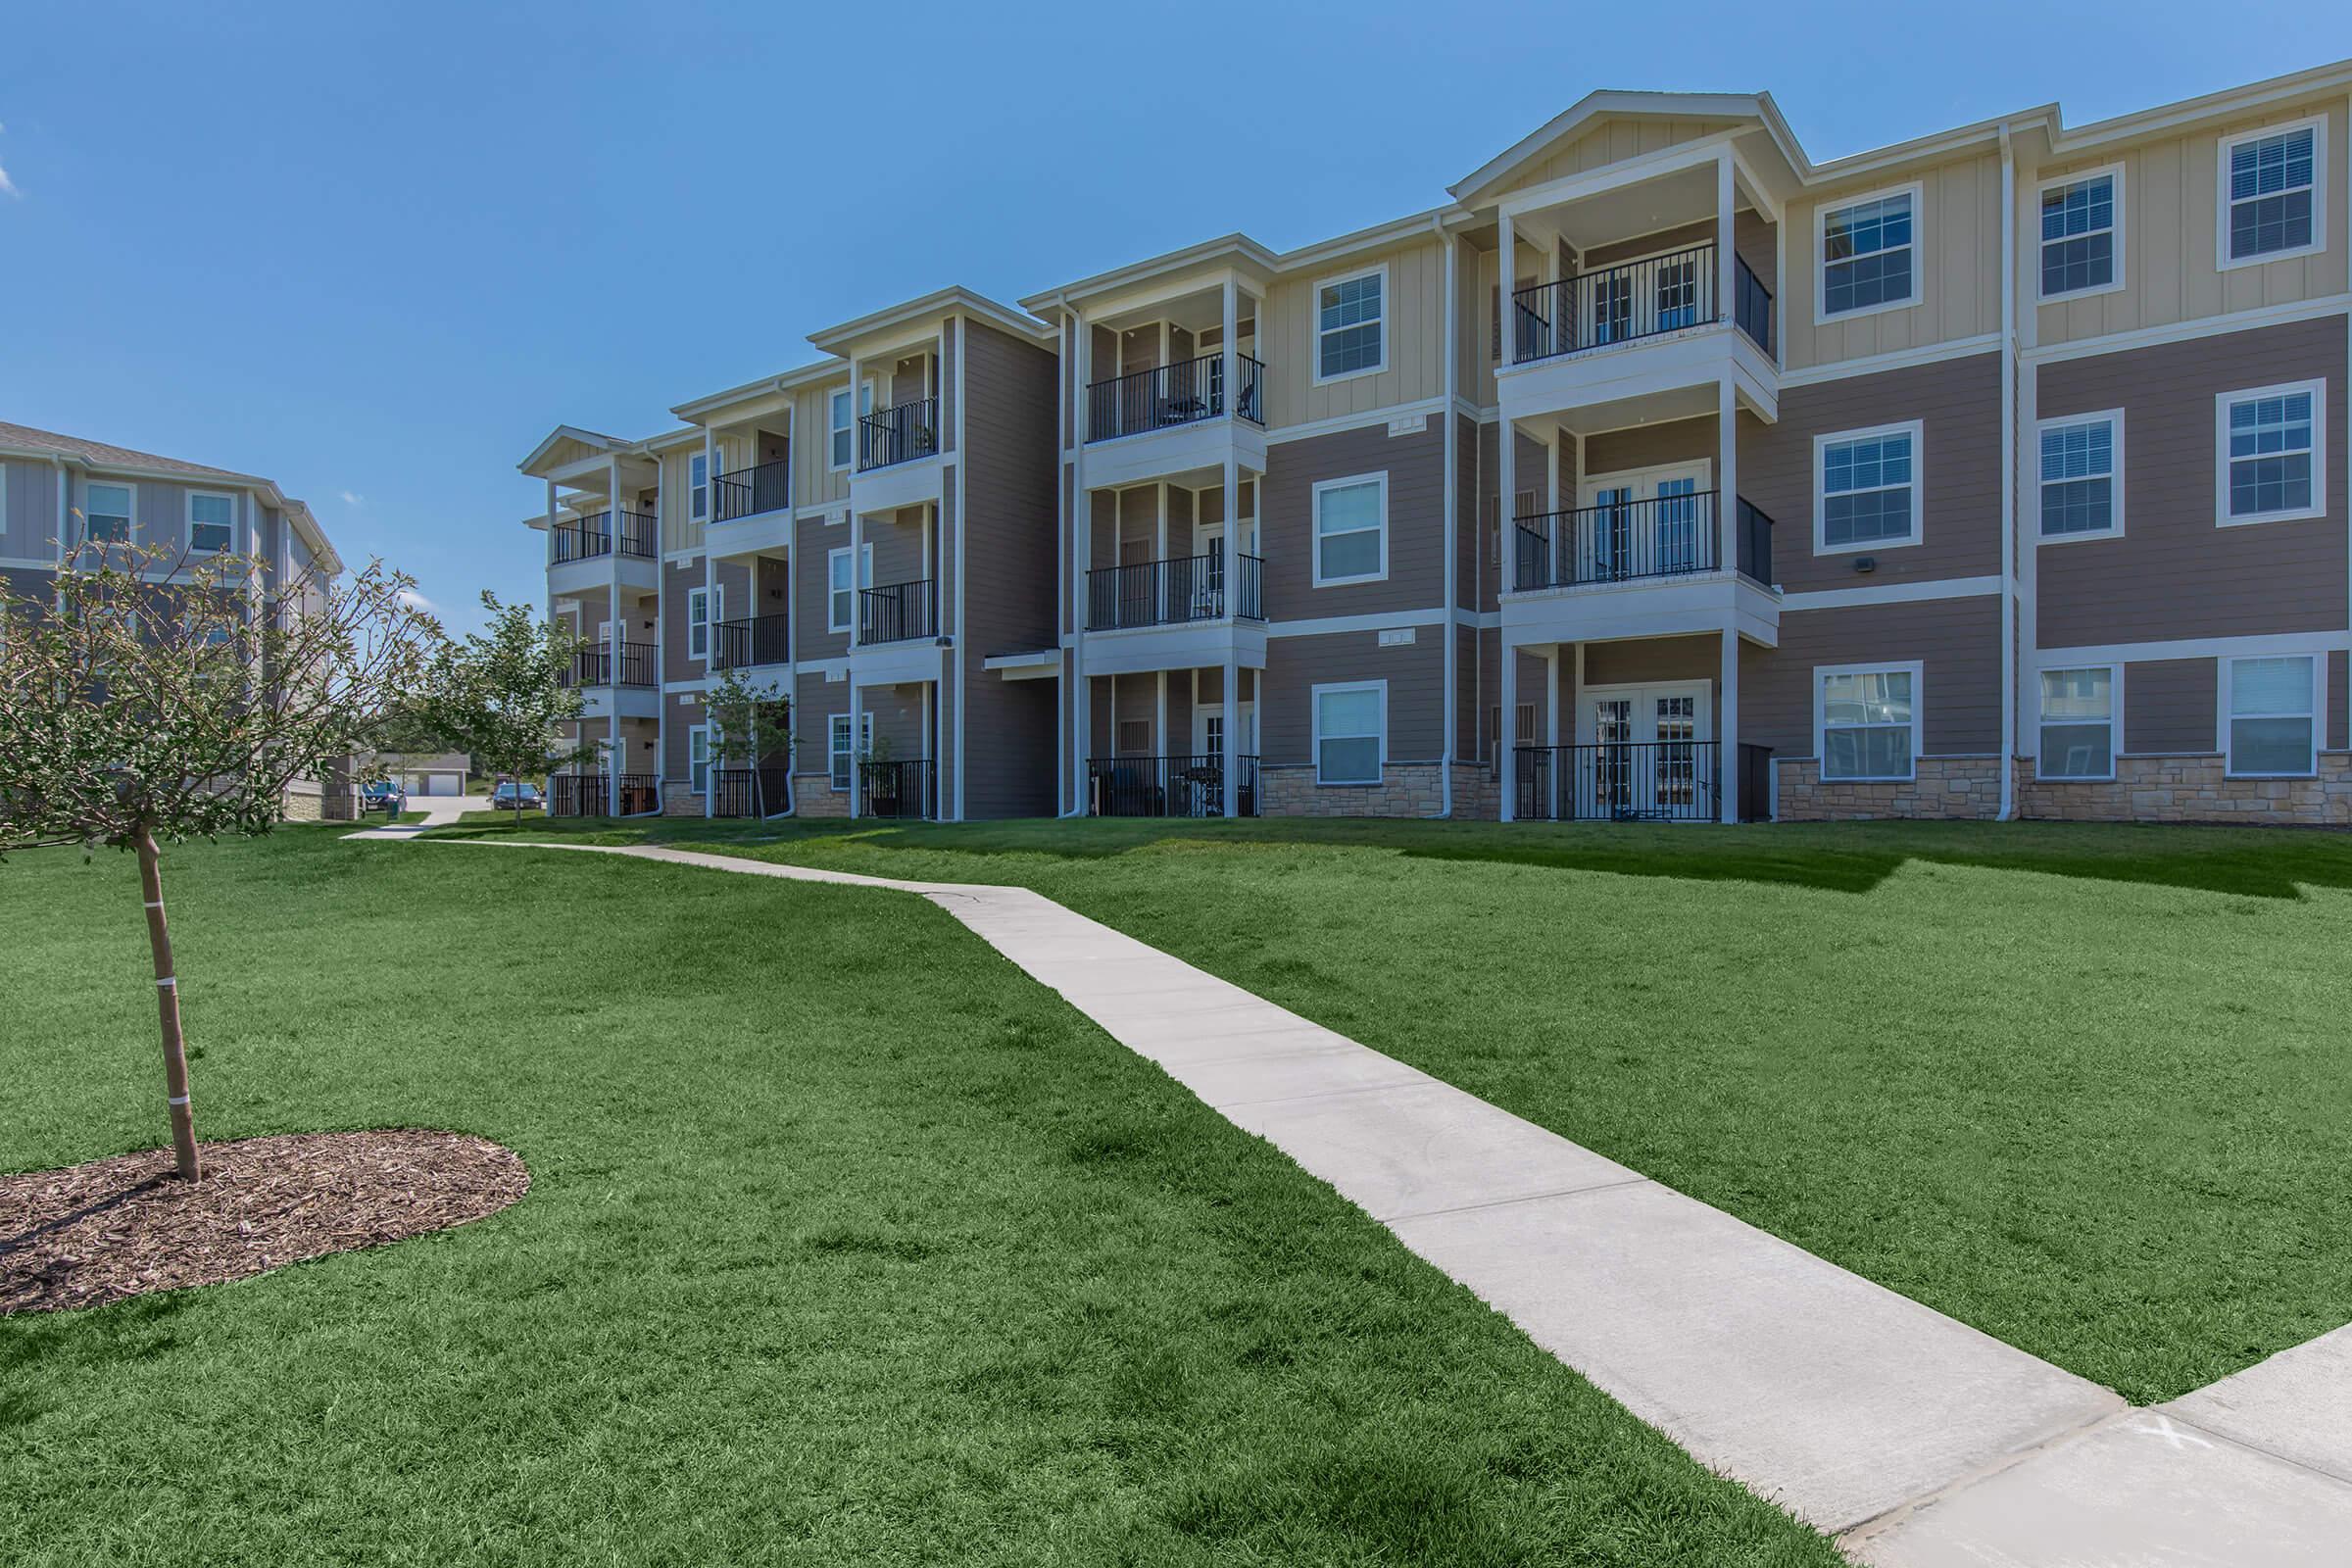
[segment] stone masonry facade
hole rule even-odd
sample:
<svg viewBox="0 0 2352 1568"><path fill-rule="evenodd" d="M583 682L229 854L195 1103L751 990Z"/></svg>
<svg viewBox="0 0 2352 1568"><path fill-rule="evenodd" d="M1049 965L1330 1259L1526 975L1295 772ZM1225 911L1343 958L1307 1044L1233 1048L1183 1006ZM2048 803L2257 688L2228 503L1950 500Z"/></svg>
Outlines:
<svg viewBox="0 0 2352 1568"><path fill-rule="evenodd" d="M1990 820L1998 816L2000 802L2000 759L1985 757L1919 758L1913 779L1905 781L1823 781L1817 760L1788 760L1778 763L1778 819L1784 821L1868 820L1886 818Z"/></svg>
<svg viewBox="0 0 2352 1568"><path fill-rule="evenodd" d="M1260 773L1261 814L1269 816L1374 817L1429 817L1439 815L1444 806L1440 764L1386 764L1380 783L1359 785L1318 785L1312 764L1263 766Z"/></svg>
<svg viewBox="0 0 2352 1568"><path fill-rule="evenodd" d="M2323 753L2315 777L2277 779L2228 777L2225 759L2218 754L2122 757L2116 760L2116 777L2109 781L2052 781L2035 777L2033 759L2019 759L2016 785L2017 811L2021 817L2059 820L2163 822L2227 822L2256 824L2352 824L2352 753Z"/></svg>

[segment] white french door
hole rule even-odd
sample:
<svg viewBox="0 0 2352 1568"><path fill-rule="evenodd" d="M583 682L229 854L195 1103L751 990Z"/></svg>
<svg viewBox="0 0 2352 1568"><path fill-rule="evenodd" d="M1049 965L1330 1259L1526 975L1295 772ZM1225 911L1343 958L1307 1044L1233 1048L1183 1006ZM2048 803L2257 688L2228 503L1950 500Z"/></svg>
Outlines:
<svg viewBox="0 0 2352 1568"><path fill-rule="evenodd" d="M1715 775L1710 685L1702 682L1590 688L1581 697L1578 717L1579 764L1574 782L1578 813L1608 817L1701 817L1712 813Z"/></svg>
<svg viewBox="0 0 2352 1568"><path fill-rule="evenodd" d="M1709 483L1711 464L1700 462L1589 476L1580 484L1576 538L1571 542L1579 581L1608 581L1700 570L1709 560L1711 514L1701 499Z"/></svg>
<svg viewBox="0 0 2352 1568"><path fill-rule="evenodd" d="M1222 594L1224 578L1223 541L1225 532L1223 522L1196 524L1194 532L1194 556L1207 558L1197 592L1207 595L1206 603L1196 608L1195 618L1209 618L1224 612ZM1258 526L1255 517L1241 518L1236 555L1258 555Z"/></svg>

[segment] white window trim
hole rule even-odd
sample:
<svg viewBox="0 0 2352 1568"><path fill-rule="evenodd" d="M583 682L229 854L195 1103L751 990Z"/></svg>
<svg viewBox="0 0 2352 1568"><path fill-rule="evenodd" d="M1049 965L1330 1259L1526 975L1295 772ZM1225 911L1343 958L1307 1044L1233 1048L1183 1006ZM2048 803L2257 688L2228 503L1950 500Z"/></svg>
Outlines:
<svg viewBox="0 0 2352 1568"><path fill-rule="evenodd" d="M1308 298L1311 384L1318 387L1387 372L1391 363L1391 348L1395 328L1394 296L1389 264L1385 261L1374 266L1354 269L1319 278L1311 285ZM1376 274L1381 278L1380 358L1376 365L1328 376L1322 373L1320 297L1325 288Z"/></svg>
<svg viewBox="0 0 2352 1568"><path fill-rule="evenodd" d="M2052 416L2038 420L2034 426L2031 460L2036 474L2032 484L2033 537L2037 545L2052 546L2112 539L2124 536L2126 529L2125 473L2126 414L2121 408ZM2111 424L2111 523L2107 529L2048 536L2042 533L2042 482L2040 466L2040 436L2047 429L2105 420Z"/></svg>
<svg viewBox="0 0 2352 1568"><path fill-rule="evenodd" d="M1812 472L1813 546L1815 555L1855 554L1917 546L1924 541L1926 461L1923 420L1912 420L1818 434L1813 438ZM1826 540L1826 454L1827 446L1896 434L1908 434L1911 440L1912 533L1907 538L1830 545Z"/></svg>
<svg viewBox="0 0 2352 1568"><path fill-rule="evenodd" d="M713 514L712 502L717 474L717 459L701 452L688 454L686 479L687 509L689 521L707 521ZM705 477L701 484L697 485L693 477L694 467L699 462L705 466ZM698 488L703 492L702 505L698 508L695 503L695 493Z"/></svg>
<svg viewBox="0 0 2352 1568"><path fill-rule="evenodd" d="M2124 164L2117 163L2042 179L2035 185L2032 213L2036 234L2032 251L2037 303L2052 303L2085 299L2125 289L2127 278L2126 172ZM2052 189L2085 182L2103 177L2110 179L2113 196L2111 212L2113 273L2109 283L2054 293L2043 291L2043 248L2050 242L2040 239L2038 233L2043 194Z"/></svg>
<svg viewBox="0 0 2352 1568"><path fill-rule="evenodd" d="M851 714L846 710L828 715L827 730L827 766L828 787L837 792L847 791L850 782L834 783L832 764L837 756L846 757L852 778L861 751L853 733L847 753L835 750L834 742L839 732L851 729ZM863 753L870 754L872 748L873 714L870 709L858 715L861 722L858 727L863 731Z"/></svg>
<svg viewBox="0 0 2352 1568"><path fill-rule="evenodd" d="M1310 488L1309 536L1311 583L1316 588L1361 584L1385 581L1389 575L1390 554L1390 497L1389 470L1384 470L1317 481ZM1324 493L1329 490L1354 487L1374 482L1378 485L1379 522L1379 565L1375 572L1335 577L1323 575L1321 561L1320 506Z"/></svg>
<svg viewBox="0 0 2352 1568"><path fill-rule="evenodd" d="M715 619L711 612L712 590L701 587L691 587L686 592L686 619L687 639L686 656L690 659L707 662L709 657L710 629ZM697 631L703 634L698 648Z"/></svg>
<svg viewBox="0 0 2352 1568"><path fill-rule="evenodd" d="M687 727L688 754L687 766L690 795L698 797L708 794L711 767L710 737L710 725L707 723ZM700 760L703 770L703 784L697 788L693 782L697 759L695 754L698 742L702 751Z"/></svg>
<svg viewBox="0 0 2352 1568"><path fill-rule="evenodd" d="M858 440L857 434L860 416L872 413L876 381L868 376L857 387L828 388L825 395L827 453L827 471L837 473L850 471L856 465ZM839 429L830 422L833 401L836 396L847 396L852 407L847 427L849 434L849 455L846 462L832 462L832 439ZM863 393L861 409L858 393Z"/></svg>
<svg viewBox="0 0 2352 1568"><path fill-rule="evenodd" d="M231 539L222 552L207 552L236 554L238 525L241 514L238 496L234 493L210 490L189 489L183 495L183 542L189 553L195 553L194 529L197 524L194 502L200 497L227 501L230 511L229 530Z"/></svg>
<svg viewBox="0 0 2352 1568"><path fill-rule="evenodd" d="M1821 784L1886 782L1910 782L1917 779L1918 763L1924 754L1924 722L1925 716L1924 666L1921 661L1880 661L1812 667L1812 718L1816 772ZM1833 676L1895 672L1907 672L1911 675L1910 770L1902 775L1848 776L1832 779L1826 774L1826 681Z"/></svg>
<svg viewBox="0 0 2352 1568"><path fill-rule="evenodd" d="M851 546L836 547L827 552L826 572L827 626L829 632L847 633L854 627L857 616L857 595L858 588L872 587L874 544L869 540L863 544L860 567L853 572L849 600L849 619L838 623L833 618L834 597L837 591L833 586L835 559L850 556Z"/></svg>
<svg viewBox="0 0 2352 1568"><path fill-rule="evenodd" d="M2116 762L2123 754L2123 725L2126 667L2122 662L2053 662L2035 667L2032 681L2036 699L2036 716L2034 737L2036 781L2060 784L2112 782L2116 777ZM2083 719L2051 719L2040 710L2043 699L2041 677L2048 673L2084 669L2105 669L2110 675L2110 739L2108 771L2098 775L2051 775L2044 770L2042 733L2052 721L2081 727L2092 721Z"/></svg>
<svg viewBox="0 0 2352 1568"><path fill-rule="evenodd" d="M2328 707L2328 677L2330 659L2324 653L2276 653L2223 656L2217 661L2216 748L2225 758L2225 777L2252 779L2300 778L2317 776L2319 755L2325 748ZM2311 743L2308 765L2299 771L2262 773L2241 771L2234 763L2231 700L2234 664L2242 661L2300 659L2308 661L2312 669ZM2246 715L2248 717L2295 717L2299 714Z"/></svg>
<svg viewBox="0 0 2352 1568"><path fill-rule="evenodd" d="M2328 417L2326 378L2246 389L2234 389L2215 395L2216 525L2226 527L2254 525L2272 522L2323 518L2328 515L2328 459L2327 444ZM2309 392L2313 397L2312 433L2313 504L2307 508L2238 516L2230 514L2229 414L2233 403L2302 392Z"/></svg>
<svg viewBox="0 0 2352 1568"><path fill-rule="evenodd" d="M136 481L96 478L85 478L82 485L82 510L81 542L86 545L99 542L92 538L90 530L95 511L91 493L95 488L104 487L123 490L126 496L124 515L126 526L123 544L137 544L142 532L138 512L138 485Z"/></svg>
<svg viewBox="0 0 2352 1568"><path fill-rule="evenodd" d="M1310 748L1317 787L1364 787L1383 783L1388 756L1389 720L1388 680L1381 680L1316 684L1310 687ZM1366 779L1330 780L1323 778L1321 745L1321 701L1327 695L1342 695L1368 691L1375 693L1379 701L1379 763L1374 777Z"/></svg>
<svg viewBox="0 0 2352 1568"><path fill-rule="evenodd" d="M1847 321L1893 311L1917 308L1924 302L1925 220L1924 182L1914 182L1830 199L1815 206L1813 227L1813 290L1816 325ZM1908 297L1831 314L1826 305L1826 274L1830 262L1826 254L1827 219L1834 213L1899 194L1907 194L1911 197L1912 230L1909 248L1912 252L1911 288Z"/></svg>
<svg viewBox="0 0 2352 1568"><path fill-rule="evenodd" d="M2319 115L2224 136L2217 143L2216 187L2216 268L2219 272L2323 253L2327 247L2327 154L2328 142L2328 116ZM2230 167L2232 149L2238 144L2307 128L2313 129L2312 243L2299 247L2233 260L2230 255Z"/></svg>

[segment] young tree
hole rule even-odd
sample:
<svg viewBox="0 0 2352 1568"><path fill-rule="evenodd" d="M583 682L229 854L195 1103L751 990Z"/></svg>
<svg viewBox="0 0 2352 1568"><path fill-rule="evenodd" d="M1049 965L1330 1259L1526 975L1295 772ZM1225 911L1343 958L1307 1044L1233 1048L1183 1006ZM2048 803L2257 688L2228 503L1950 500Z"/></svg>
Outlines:
<svg viewBox="0 0 2352 1568"><path fill-rule="evenodd" d="M709 753L713 768L734 764L750 769L754 815L769 815L762 780L762 760L781 751L789 761L794 747L789 725L789 699L781 684L771 681L754 683L740 669L729 668L701 696L710 727Z"/></svg>
<svg viewBox="0 0 2352 1568"><path fill-rule="evenodd" d="M489 619L486 629L445 646L427 673L420 698L412 715L438 747L470 753L475 766L518 780L599 757L596 745L566 745L557 734L558 725L578 722L584 710L584 693L571 678L578 654L588 645L561 622L537 620L525 604L505 605L487 590L480 598ZM515 826L521 823L520 791L513 800Z"/></svg>
<svg viewBox="0 0 2352 1568"><path fill-rule="evenodd" d="M262 559L229 554L177 562L156 547L84 546L62 564L49 598L0 596L0 851L58 845L106 846L136 853L152 953L177 1174L200 1179L180 1006L159 866L163 843L269 832L279 820L290 782L339 771L353 755L370 748L384 710L412 688L440 628L407 597L415 581L375 564L339 585L310 572L273 582Z"/></svg>

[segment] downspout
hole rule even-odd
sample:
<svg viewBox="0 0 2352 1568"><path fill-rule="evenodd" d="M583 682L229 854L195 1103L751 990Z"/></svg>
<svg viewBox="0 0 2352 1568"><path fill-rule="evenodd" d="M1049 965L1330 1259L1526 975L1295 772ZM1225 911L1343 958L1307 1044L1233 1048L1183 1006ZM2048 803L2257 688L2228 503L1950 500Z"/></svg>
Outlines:
<svg viewBox="0 0 2352 1568"><path fill-rule="evenodd" d="M1086 552L1091 548L1091 506L1083 485L1084 417L1072 403L1070 422L1073 456L1065 493L1059 476L1062 428L1056 427L1057 510L1064 514L1064 568L1073 596L1084 583ZM1069 689L1063 694L1070 729L1066 752L1071 786L1068 806L1057 812L1058 819L1082 818L1089 814L1087 775L1082 758L1090 715L1085 710L1087 677L1083 665L1084 633L1079 614L1070 615ZM1084 319L1068 306L1066 290L1056 294L1055 305L1071 344L1071 364L1057 367L1057 381L1066 396L1072 377L1086 366Z"/></svg>
<svg viewBox="0 0 2352 1568"><path fill-rule="evenodd" d="M1441 757L1441 819L1454 815L1454 761L1458 741L1457 674L1458 655L1458 442L1455 431L1458 368L1457 337L1459 307L1457 269L1458 242L1446 234L1442 217L1433 217L1433 228L1445 250L1445 347L1444 406L1441 417L1444 473L1443 514L1444 524L1443 710L1444 736Z"/></svg>
<svg viewBox="0 0 2352 1568"><path fill-rule="evenodd" d="M2000 597L2001 697L1998 821L2014 820L2017 743L2017 543L2015 529L2017 464L2015 419L2017 388L2015 213L2015 167L2009 127L2005 122L2000 129L2001 171L2001 217L1999 230L2001 262L2001 592Z"/></svg>

